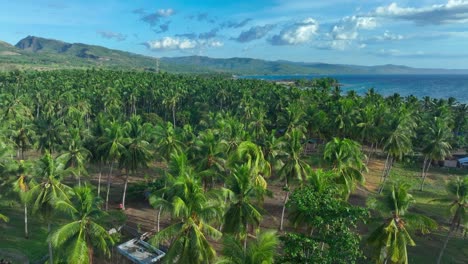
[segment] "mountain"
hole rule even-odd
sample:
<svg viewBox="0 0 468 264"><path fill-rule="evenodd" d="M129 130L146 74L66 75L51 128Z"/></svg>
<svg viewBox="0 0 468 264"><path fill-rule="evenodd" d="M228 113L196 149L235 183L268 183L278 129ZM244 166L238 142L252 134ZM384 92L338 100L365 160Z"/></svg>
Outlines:
<svg viewBox="0 0 468 264"><path fill-rule="evenodd" d="M404 66L394 65L366 66L318 63L293 62L284 60L270 61L248 58L235 58L221 59L198 56L174 57L164 57L159 60L155 58L118 50L109 49L104 47L79 43L68 43L63 41L32 36L28 36L13 46L0 40L0 70L18 69L42 69L87 68L91 67L119 69L154 70L158 67L163 71L178 73L218 73L244 75L280 75L313 74L468 74L468 70L424 69L412 68Z"/></svg>

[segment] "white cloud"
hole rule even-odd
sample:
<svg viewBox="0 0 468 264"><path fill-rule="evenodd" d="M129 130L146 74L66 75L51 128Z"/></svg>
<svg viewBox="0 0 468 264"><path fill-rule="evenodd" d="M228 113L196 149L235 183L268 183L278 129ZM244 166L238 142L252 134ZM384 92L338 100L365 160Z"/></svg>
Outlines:
<svg viewBox="0 0 468 264"><path fill-rule="evenodd" d="M435 24L465 23L468 23L468 0L449 0L447 3L428 6L418 8L410 7L401 7L395 2L388 5L379 7L375 10L374 15L380 17L385 17L404 20L412 21L420 25Z"/></svg>
<svg viewBox="0 0 468 264"><path fill-rule="evenodd" d="M338 24L333 27L331 34L334 40L352 40L357 39L359 34L358 30L363 29L368 30L373 29L377 26L377 22L375 18L371 17L362 17L352 16L350 17L346 17L341 20Z"/></svg>
<svg viewBox="0 0 468 264"><path fill-rule="evenodd" d="M174 37L165 37L161 39L149 41L143 44L149 49L152 50L187 50L194 49L202 47L221 47L224 45L222 42L215 40L203 41L205 40L197 41L198 40L185 39Z"/></svg>
<svg viewBox="0 0 468 264"><path fill-rule="evenodd" d="M305 43L312 39L312 38L317 32L319 28L319 23L315 19L311 18L307 18L301 22L295 23L287 27L283 28L279 34L274 36L270 39L270 43L274 45L296 45Z"/></svg>
<svg viewBox="0 0 468 264"><path fill-rule="evenodd" d="M392 41L403 40L405 37L403 35L390 33L389 31L385 31L382 35L378 36L377 36L373 39L380 41Z"/></svg>
<svg viewBox="0 0 468 264"><path fill-rule="evenodd" d="M160 9L156 11L156 15L157 14L161 17L168 17L174 14L174 10L170 8L168 9Z"/></svg>
<svg viewBox="0 0 468 264"><path fill-rule="evenodd" d="M183 39L168 37L164 37L164 38L157 40L149 41L144 44L150 49L153 50L174 50L178 49L181 50L188 49L192 49L196 47L197 46L197 42L192 40L187 39Z"/></svg>

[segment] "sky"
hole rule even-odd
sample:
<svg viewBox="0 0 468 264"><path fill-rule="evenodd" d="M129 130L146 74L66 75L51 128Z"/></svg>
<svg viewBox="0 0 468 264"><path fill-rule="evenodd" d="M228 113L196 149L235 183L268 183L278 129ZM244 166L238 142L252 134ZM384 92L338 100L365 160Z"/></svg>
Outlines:
<svg viewBox="0 0 468 264"><path fill-rule="evenodd" d="M397 64L415 67L436 68L468 69L468 0L399 0L395 1L373 0L211 0L120 0L83 0L79 1L37 0L33 1L15 0L0 0L0 39L12 44L29 35L51 38L73 43L93 44L155 57L166 57L198 55L219 58L244 57L272 60L287 60L291 61L365 65Z"/></svg>

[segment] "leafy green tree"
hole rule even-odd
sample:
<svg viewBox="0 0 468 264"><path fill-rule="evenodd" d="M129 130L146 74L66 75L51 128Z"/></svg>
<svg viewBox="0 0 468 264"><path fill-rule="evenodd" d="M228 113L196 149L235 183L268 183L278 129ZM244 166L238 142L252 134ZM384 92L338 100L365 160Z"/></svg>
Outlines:
<svg viewBox="0 0 468 264"><path fill-rule="evenodd" d="M170 240L170 246L165 257L166 263L211 263L215 259L216 253L214 249L206 238L219 239L221 234L212 224L221 217L221 208L219 198L211 192L205 192L202 187L200 181L191 168L187 168L176 177L174 184L170 187L173 194L165 198L160 198L153 202L153 206L163 205L170 210L173 221L171 225L157 233L150 241L157 244Z"/></svg>
<svg viewBox="0 0 468 264"><path fill-rule="evenodd" d="M432 160L444 160L447 156L451 155L451 146L450 142L452 138L452 133L449 129L447 125L447 121L441 118L435 117L430 123L424 138L424 147L422 151L424 157L424 161L422 171L422 179L420 189L420 191L423 191L424 185Z"/></svg>
<svg viewBox="0 0 468 264"><path fill-rule="evenodd" d="M228 177L226 186L229 191L228 195L229 197L229 204L226 212L224 218L223 232L236 235L237 238L243 237L244 241L244 247L247 247L247 238L249 230L249 226L253 228L258 227L262 218L262 209L257 206L252 200L256 198L261 200L266 191L262 186L255 185L250 175L249 167L245 164L242 166L234 168L232 174Z"/></svg>
<svg viewBox="0 0 468 264"><path fill-rule="evenodd" d="M150 145L148 141L150 140L152 127L149 123L142 124L140 116L133 116L129 121L125 123L125 133L124 148L125 148L120 157L120 166L125 168L127 173L125 178L122 202L122 209L125 210L126 192L127 192L128 180L131 172L135 174L140 167L146 167L152 156L150 149Z"/></svg>
<svg viewBox="0 0 468 264"><path fill-rule="evenodd" d="M300 129L293 128L284 136L283 141L284 143L282 153L279 157L282 160L283 164L282 168L278 172L279 176L285 181L284 189L286 192L282 212L279 230L282 231L283 227L286 205L288 201L290 192L289 185L290 181L296 180L300 182L303 182L311 172L311 168L305 161L303 156L302 156L304 148L303 143L304 136Z"/></svg>
<svg viewBox="0 0 468 264"><path fill-rule="evenodd" d="M455 180L450 181L447 185L447 191L450 196L446 199L440 199L437 201L444 202L449 202L451 215L451 218L449 231L439 254L437 262L438 264L441 263L444 252L451 236L458 229L463 225L466 226L468 223L468 213L466 209L468 206L468 176L463 178L458 178Z"/></svg>
<svg viewBox="0 0 468 264"><path fill-rule="evenodd" d="M71 172L77 176L78 185L81 186L81 175L86 173L85 165L89 158L91 154L89 150L85 148L79 134L79 129L70 129L70 136L71 138L68 143L68 147L58 158L61 162L65 164L65 168L69 168Z"/></svg>
<svg viewBox="0 0 468 264"><path fill-rule="evenodd" d="M86 186L74 188L74 193L69 200L60 200L55 203L56 208L66 213L71 218L71 222L62 225L56 231L49 235L48 241L52 243L52 245L59 253L58 257L63 259L68 263L93 263L94 250L96 249L110 256L110 248L114 243L114 241L105 228L98 223L99 219L104 215L100 208L100 199L94 196L90 187Z"/></svg>
<svg viewBox="0 0 468 264"><path fill-rule="evenodd" d="M115 121L108 124L109 126L104 129L105 133L102 137L97 140L101 143L98 149L98 151L104 154L106 160L110 166L108 175L107 180L107 185L105 205L106 211L108 210L109 198L111 184L111 180L112 172L115 162L120 158L125 149L124 140L125 142L124 132L121 124Z"/></svg>
<svg viewBox="0 0 468 264"><path fill-rule="evenodd" d="M61 200L67 201L71 190L71 188L60 182L68 171L64 169L64 164L58 161L53 159L50 153L46 152L42 158L38 162L36 170L36 173L31 180L29 188L29 196L30 194L33 207L33 213L39 213L45 220L47 222L49 235L51 232L51 228L53 213L55 209L55 202ZM50 263L53 263L53 255L51 243L49 241L49 253Z"/></svg>
<svg viewBox="0 0 468 264"><path fill-rule="evenodd" d="M348 197L353 190L357 182L362 184L366 181L361 171L367 170L364 161L365 157L361 150L361 146L355 140L334 138L326 144L324 151L324 159L329 161L332 165L333 170L339 175L338 182L343 185L346 196Z"/></svg>
<svg viewBox="0 0 468 264"><path fill-rule="evenodd" d="M377 263L385 263L389 262L396 263L408 263L407 246L415 246L416 244L411 237L410 232L414 230L419 230L424 234L437 227L437 225L435 221L425 216L408 212L408 210L414 202L412 195L408 193L411 185L404 183L398 183L393 185L391 190L382 200L372 199L368 202L369 207L376 209L382 214L384 221L377 229L372 232L368 238L368 242L374 250L374 257Z"/></svg>
<svg viewBox="0 0 468 264"><path fill-rule="evenodd" d="M235 237L227 235L223 240L223 257L216 261L216 264L258 264L273 263L276 254L279 241L275 232L273 231L266 231L262 232L258 232L253 240L250 240L246 247L243 247Z"/></svg>
<svg viewBox="0 0 468 264"><path fill-rule="evenodd" d="M319 191L318 187L306 186L297 189L293 192L287 205L290 212L290 220L293 226L300 230L306 229L307 234L287 234L283 237L284 255L280 258L282 263L354 263L363 256L359 247L360 241L360 237L355 231L357 222L365 219L367 215L367 210L358 207L352 206L339 198L339 192L330 186Z"/></svg>

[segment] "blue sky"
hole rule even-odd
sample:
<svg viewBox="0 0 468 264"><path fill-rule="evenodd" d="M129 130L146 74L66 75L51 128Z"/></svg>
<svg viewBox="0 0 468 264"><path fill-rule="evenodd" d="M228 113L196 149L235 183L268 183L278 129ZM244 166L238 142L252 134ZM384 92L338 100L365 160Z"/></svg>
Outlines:
<svg viewBox="0 0 468 264"><path fill-rule="evenodd" d="M0 0L0 40L14 44L27 35L31 35L57 39L73 43L78 42L103 46L156 57L199 55L221 58L238 57L247 57L271 60L282 60L367 65L396 64L418 67L445 68L468 68L468 0L421 0L417 1L351 0L248 0L198 0L123 1L101 0L64 1L50 0L23 1Z"/></svg>

